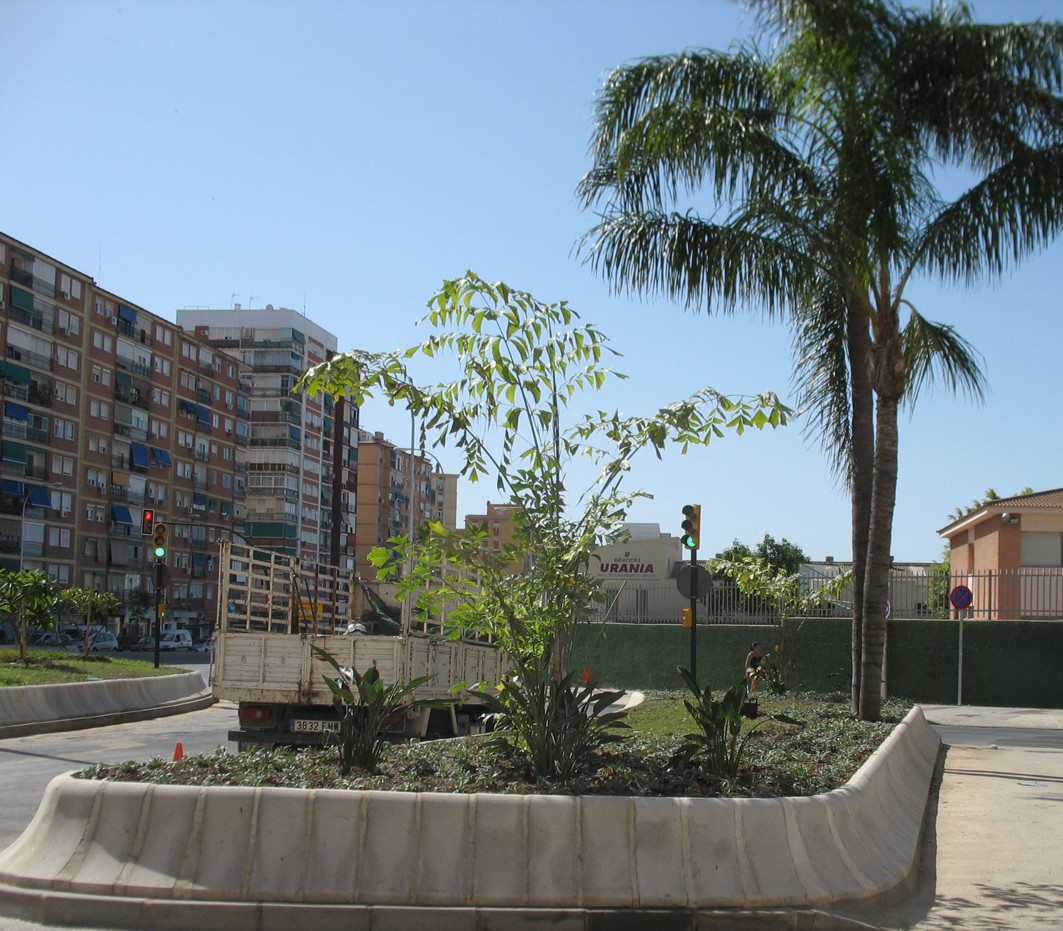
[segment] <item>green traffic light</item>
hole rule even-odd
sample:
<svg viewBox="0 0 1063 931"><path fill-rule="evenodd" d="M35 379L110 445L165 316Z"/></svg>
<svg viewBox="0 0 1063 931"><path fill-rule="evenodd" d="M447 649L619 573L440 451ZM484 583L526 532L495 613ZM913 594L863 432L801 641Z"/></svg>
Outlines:
<svg viewBox="0 0 1063 931"><path fill-rule="evenodd" d="M156 546L153 552L154 556L158 559L162 559L165 555L166 551L165 547L161 546Z"/></svg>

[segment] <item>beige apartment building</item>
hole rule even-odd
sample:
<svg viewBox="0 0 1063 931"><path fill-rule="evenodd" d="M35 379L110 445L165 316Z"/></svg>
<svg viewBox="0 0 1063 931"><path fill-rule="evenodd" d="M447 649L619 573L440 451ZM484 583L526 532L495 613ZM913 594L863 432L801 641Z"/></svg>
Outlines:
<svg viewBox="0 0 1063 931"><path fill-rule="evenodd" d="M385 545L388 539L408 533L411 516L415 528L430 520L437 520L451 530L456 529L457 475L446 473L427 456L415 454L411 457L409 450L397 446L384 438L382 433L360 431L356 454L357 464L357 525L355 570L364 578L374 578L376 571L368 562L368 553L375 547ZM413 482L411 491L411 463L413 468Z"/></svg>
<svg viewBox="0 0 1063 931"><path fill-rule="evenodd" d="M0 232L0 335L5 347L0 369L4 398L0 496L0 566L7 569L42 569L61 584L115 592L123 602L117 633L131 636L144 631L155 606L152 559L141 525L145 508L168 526L167 578L162 597L167 625L184 625L198 635L209 632L216 614L216 541L243 534L251 415L246 367L235 357L215 349L161 317L97 285L90 276Z"/></svg>
<svg viewBox="0 0 1063 931"><path fill-rule="evenodd" d="M243 530L249 543L293 555L309 561L350 569L355 568L356 450L358 439L358 407L326 395L310 396L294 389L300 376L310 367L336 354L337 337L297 311L268 305L260 310L237 306L227 309L178 309L177 323L217 349L232 354L245 364L243 387L250 401L247 514Z"/></svg>

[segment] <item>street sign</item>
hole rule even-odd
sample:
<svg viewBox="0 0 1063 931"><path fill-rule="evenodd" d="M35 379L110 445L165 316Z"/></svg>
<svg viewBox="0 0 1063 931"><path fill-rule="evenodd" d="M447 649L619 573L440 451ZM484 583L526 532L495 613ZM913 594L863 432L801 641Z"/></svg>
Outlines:
<svg viewBox="0 0 1063 931"><path fill-rule="evenodd" d="M679 570L676 577L677 588L681 595L687 598L701 598L708 594L711 587L711 573L701 564L696 565L684 564Z"/></svg>
<svg viewBox="0 0 1063 931"><path fill-rule="evenodd" d="M950 591L950 601L954 609L962 611L970 608L973 602L973 592L966 586L962 585L958 585Z"/></svg>

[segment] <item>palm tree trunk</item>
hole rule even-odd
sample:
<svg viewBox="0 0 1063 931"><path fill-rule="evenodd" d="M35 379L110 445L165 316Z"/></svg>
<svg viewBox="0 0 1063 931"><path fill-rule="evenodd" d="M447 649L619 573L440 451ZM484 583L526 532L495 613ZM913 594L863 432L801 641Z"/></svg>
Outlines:
<svg viewBox="0 0 1063 931"><path fill-rule="evenodd" d="M870 337L866 311L862 303L850 300L847 317L851 394L851 442L849 483L851 495L852 535L853 614L852 621L852 670L851 697L853 714L859 714L861 687L864 586L872 500L875 450L873 403L870 370Z"/></svg>
<svg viewBox="0 0 1063 931"><path fill-rule="evenodd" d="M892 524L896 498L898 451L898 436L897 423L899 396L892 393L879 395L876 404L875 456L874 479L869 529L864 592L860 706L858 714L862 720L879 721L881 706L881 684L886 632L886 610L891 562Z"/></svg>

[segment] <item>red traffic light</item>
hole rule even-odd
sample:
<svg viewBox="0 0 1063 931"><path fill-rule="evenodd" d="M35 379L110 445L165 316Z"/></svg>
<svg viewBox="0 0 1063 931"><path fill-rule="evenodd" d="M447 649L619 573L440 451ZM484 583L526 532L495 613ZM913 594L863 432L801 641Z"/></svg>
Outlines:
<svg viewBox="0 0 1063 931"><path fill-rule="evenodd" d="M147 536L151 536L153 532L154 522L154 513L153 509L147 508L142 511L142 535Z"/></svg>

